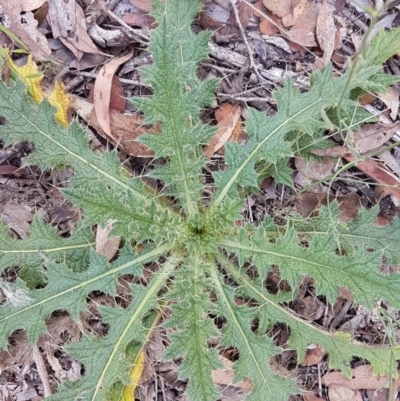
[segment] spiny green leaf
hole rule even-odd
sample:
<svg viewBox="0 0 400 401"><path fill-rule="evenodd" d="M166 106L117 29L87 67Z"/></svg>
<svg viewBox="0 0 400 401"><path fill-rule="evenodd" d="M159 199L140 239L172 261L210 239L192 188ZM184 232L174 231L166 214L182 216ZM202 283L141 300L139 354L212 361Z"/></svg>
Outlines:
<svg viewBox="0 0 400 401"><path fill-rule="evenodd" d="M157 306L157 294L165 283L165 280L175 267L175 260L169 260L163 267L161 271L157 273L146 287L136 285L132 286L132 303L125 309L119 308L99 307L105 323L110 323L110 331L106 336L101 338L85 335L79 343L71 344L64 348L67 352L85 365L86 371L83 379L78 382L64 382L59 393L48 398L49 401L77 400L106 401L108 391L116 381L121 381L127 385L129 381L130 361L125 358L125 350L132 341L143 341L146 335L145 328L141 322L145 314L151 309Z"/></svg>
<svg viewBox="0 0 400 401"><path fill-rule="evenodd" d="M400 350L392 348L388 346L369 346L352 340L345 336L336 335L326 331L296 316L281 304L282 300L281 294L273 295L267 292L264 286L256 283L252 280L241 270L236 267L226 259L223 266L240 287L240 293L245 296L253 298L261 305L257 312L260 322L266 321L268 328L277 322L285 323L291 328L291 334L289 340L289 347L297 351L297 357L299 362L304 359L307 347L312 344L318 344L324 347L329 355L329 367L332 369L339 369L344 372L347 376L351 376L350 362L354 356L368 360L372 365L374 373L382 375L388 374L392 375L396 373L391 370L390 360L393 355L395 360L400 358Z"/></svg>
<svg viewBox="0 0 400 401"><path fill-rule="evenodd" d="M400 219L396 216L389 224L382 226L377 225L377 217L379 210L377 206L368 210L363 208L359 212L356 218L347 223L340 222L339 215L340 215L338 203L334 201L328 205L320 207L318 216L306 221L302 218L293 216L296 229L303 234L308 234L316 236L325 236L333 233L343 248L350 252L355 249L382 252L385 258L385 263L400 265L400 254L398 250L400 242Z"/></svg>
<svg viewBox="0 0 400 401"><path fill-rule="evenodd" d="M197 203L202 190L201 171L206 161L201 151L201 144L206 144L215 130L201 122L199 115L201 108L211 103L218 84L218 80L199 81L196 72L199 62L208 56L207 43L211 36L206 31L196 35L190 30L193 16L199 11L199 3L194 1L178 2L172 1L165 5L157 5L154 11L158 18L159 26L153 33L149 48L153 55L154 65L140 69L146 81L152 85L154 92L153 99L134 98L134 103L145 113L146 123L160 123L163 131L158 135L146 135L140 139L155 151L156 157L165 157L169 159L169 163L156 168L151 174L152 177L161 178L169 188L169 193L179 199L184 209L192 217L197 211Z"/></svg>
<svg viewBox="0 0 400 401"><path fill-rule="evenodd" d="M270 358L280 353L280 349L273 344L271 339L264 335L258 336L252 332L251 327L252 320L255 316L256 310L243 306L237 306L234 300L234 293L233 289L223 283L222 278L214 268L211 273L218 298L218 303L221 309L221 313L226 317L228 322L223 329L223 344L227 347L233 346L239 350L239 361L235 363L234 367L235 373L235 381L240 381L247 377L253 379L253 386L252 391L247 399L251 401L257 401L261 399L273 399L279 401L286 401L289 396L298 392L297 388L294 381L279 376L273 373L269 365Z"/></svg>
<svg viewBox="0 0 400 401"><path fill-rule="evenodd" d="M21 283L17 283L25 292L30 301L27 305L14 306L9 303L0 306L0 347L4 347L7 343L8 336L17 329L24 329L27 333L31 344L35 343L41 334L46 332L45 320L54 311L62 309L68 311L75 320L79 319L79 314L87 309L86 298L91 291L98 290L115 296L118 275L133 274L140 275L143 263L151 260L169 248L165 245L136 256L132 253L127 261L127 255L110 265L106 262L104 257L99 255L93 251L88 269L81 273L77 273L70 270L65 263L58 263L50 262L46 263L47 275L47 284L43 289L29 290Z"/></svg>
<svg viewBox="0 0 400 401"><path fill-rule="evenodd" d="M163 227L162 223L155 223L153 218L143 206L150 204L152 194L147 186L140 180L125 177L123 170L118 160L116 152L108 152L102 156L88 149L88 139L86 134L75 120L67 129L56 122L54 115L55 109L45 100L37 106L27 98L25 86L19 80L13 87L7 87L0 81L0 102L2 106L1 112L5 121L1 127L2 139L6 145L11 145L17 142L26 141L35 143L35 152L29 155L26 163L36 165L43 169L47 168L68 167L73 168L75 173L71 181L71 188L63 190L64 195L72 201L76 200L79 206L85 209L88 224L99 223L105 225L110 215L106 209L114 206L122 209L120 214L115 216L118 220L115 224L118 229L126 235L140 231L143 237L153 236L150 232L153 226ZM93 207L92 200L98 200L102 207ZM131 221L127 221L125 213L132 217ZM141 221L148 223L143 228L140 224ZM158 210L166 210L158 204Z"/></svg>
<svg viewBox="0 0 400 401"><path fill-rule="evenodd" d="M71 237L67 238L61 238L57 235L56 228L44 223L37 215L35 215L30 229L28 233L29 237L23 240L15 240L9 233L8 227L0 220L0 236L1 240L0 251L0 272L9 267L18 266L22 269L21 274L28 285L33 288L34 286L43 281L44 277L43 264L48 259L62 261L66 261L73 271L81 271L87 265L90 247L93 245L93 235L90 229L77 229Z"/></svg>
<svg viewBox="0 0 400 401"><path fill-rule="evenodd" d="M205 290L211 286L210 280L205 278L204 272L210 268L207 263L202 262L197 258L188 265L184 265L177 274L176 286L168 296L176 302L171 307L173 314L167 325L178 329L171 336L172 343L163 357L168 358L184 356L184 360L179 369L179 378L184 379L190 378L188 389L189 396L193 399L201 401L212 401L219 398L220 394L211 379L211 370L223 367L218 359L216 350L208 347L207 340L218 335L211 319L205 317L205 314L214 308Z"/></svg>
<svg viewBox="0 0 400 401"><path fill-rule="evenodd" d="M273 243L267 240L264 229L259 229L257 234L246 239L242 234L239 238L232 238L228 240L221 240L217 243L238 254L243 253L246 258L250 258L259 271L262 277L266 277L266 273L275 265L279 267L282 278L287 280L292 288L296 288L304 275L310 276L315 279L315 287L317 294L324 294L330 303L334 303L339 291L339 286L345 287L353 293L355 301L371 308L375 299L383 297L390 302L393 307L400 308L400 301L398 295L398 291L400 284L400 274L386 275L378 271L382 258L382 252L377 252L362 250L355 250L349 255L337 256L334 236L330 234L325 236L311 235L307 249L301 245L297 234L294 230L288 229L285 235L279 238ZM360 289L360 282L364 283Z"/></svg>

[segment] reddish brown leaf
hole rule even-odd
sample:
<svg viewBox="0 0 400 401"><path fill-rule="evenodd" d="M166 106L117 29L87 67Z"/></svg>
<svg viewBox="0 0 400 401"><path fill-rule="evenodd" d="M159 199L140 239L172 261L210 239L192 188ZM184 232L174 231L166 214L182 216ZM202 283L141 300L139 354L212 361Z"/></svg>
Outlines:
<svg viewBox="0 0 400 401"><path fill-rule="evenodd" d="M363 400L359 391L351 388L345 387L334 384L329 387L328 391L329 399L331 401L363 401Z"/></svg>
<svg viewBox="0 0 400 401"><path fill-rule="evenodd" d="M103 132L97 120L94 109L94 105L87 101L82 99L77 96L69 95L72 109L80 116L102 136L121 149L129 155L140 157L150 157L154 155L153 151L146 146L137 142L137 138L141 135L148 132L155 133L159 132L159 127L147 127L143 125L143 118L135 115L122 114L114 110L110 110L110 125L113 136L117 139L114 140Z"/></svg>
<svg viewBox="0 0 400 401"><path fill-rule="evenodd" d="M304 401L326 401L316 396L311 393L304 393L303 396L304 397Z"/></svg>
<svg viewBox="0 0 400 401"><path fill-rule="evenodd" d="M8 165L3 165L1 166L0 167L0 175L25 175L24 170L14 166Z"/></svg>
<svg viewBox="0 0 400 401"><path fill-rule="evenodd" d="M151 10L152 12L152 6L149 0L130 0L130 1L134 6L143 11L147 13L149 13Z"/></svg>
<svg viewBox="0 0 400 401"><path fill-rule="evenodd" d="M218 150L222 148L235 132L235 130L241 132L241 124L240 120L241 112L241 107L237 105L233 107L230 105L224 107L226 108L219 112L218 116L226 115L218 122L218 129L217 133L213 135L210 141L209 145L205 146L204 150L203 150L206 157L211 158L214 153ZM239 125L239 129L235 128ZM236 132L237 136L238 132ZM217 112L216 117L217 119Z"/></svg>
<svg viewBox="0 0 400 401"><path fill-rule="evenodd" d="M317 19L319 12L320 7L320 3L309 3L308 7L304 10L290 30L287 34L288 39L296 44L301 45L305 47L313 47L318 46L316 35L316 31Z"/></svg>
<svg viewBox="0 0 400 401"><path fill-rule="evenodd" d="M94 89L94 105L97 119L99 124L102 129L108 136L116 141L111 132L110 121L110 114L109 110L110 104L112 81L115 72L119 66L129 60L133 55L133 49L127 54L119 58L113 59L101 68L95 82Z"/></svg>
<svg viewBox="0 0 400 401"><path fill-rule="evenodd" d="M362 171L370 177L375 181L383 185L386 185L386 187L391 194L400 199L400 182L398 178L385 167L383 163L371 159L367 159L369 160L361 161L355 166ZM354 162L354 157L349 154L344 157L348 162Z"/></svg>
<svg viewBox="0 0 400 401"><path fill-rule="evenodd" d="M339 372L330 372L322 378L322 383L326 386L330 386L334 384L347 387L354 389L368 389L387 388L389 385L389 376L379 376L373 375L371 365L362 365L352 369L352 378L347 378L343 373ZM396 385L398 388L400 384L398 378Z"/></svg>
<svg viewBox="0 0 400 401"><path fill-rule="evenodd" d="M372 94L368 93L366 93L358 99L359 104L362 106L364 106L371 103L376 100L376 96Z"/></svg>
<svg viewBox="0 0 400 401"><path fill-rule="evenodd" d="M327 195L325 194L309 192L305 192L296 197L296 211L304 217L314 216L318 212L319 206L327 204ZM340 216L341 221L348 222L352 220L357 215L358 211L361 206L366 206L366 200L353 193L337 197L331 196L329 197L329 201L337 200L339 204Z"/></svg>
<svg viewBox="0 0 400 401"><path fill-rule="evenodd" d="M156 25L154 18L147 14L143 12L139 11L140 12L126 14L121 18L125 23L131 26L139 26L143 28L148 28L150 29L155 27Z"/></svg>
<svg viewBox="0 0 400 401"><path fill-rule="evenodd" d="M263 0L263 4L264 4L266 8L279 17L283 17L291 12L291 0Z"/></svg>
<svg viewBox="0 0 400 401"><path fill-rule="evenodd" d="M120 112L124 114L126 105L126 100L124 97L123 88L121 83L117 76L114 75L112 81L110 100L109 108ZM94 85L90 89L89 95L87 100L91 103L94 103Z"/></svg>
<svg viewBox="0 0 400 401"><path fill-rule="evenodd" d="M306 355L304 359L300 364L302 366L310 366L315 365L322 361L322 360L326 354L326 350L322 347L318 345L312 347L308 347L306 351Z"/></svg>

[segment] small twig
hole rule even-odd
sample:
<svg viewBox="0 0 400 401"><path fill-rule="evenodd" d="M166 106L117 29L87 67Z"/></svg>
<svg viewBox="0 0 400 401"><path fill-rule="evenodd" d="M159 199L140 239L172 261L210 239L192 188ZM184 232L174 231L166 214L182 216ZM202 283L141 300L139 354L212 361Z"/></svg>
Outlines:
<svg viewBox="0 0 400 401"><path fill-rule="evenodd" d="M148 84L143 83L138 81L131 80L129 79L119 78L120 82L137 86L141 86L149 88L152 88L152 86ZM97 74L83 71L69 71L70 73L75 74L78 76L81 76L95 79L97 78Z"/></svg>
<svg viewBox="0 0 400 401"><path fill-rule="evenodd" d="M121 19L117 16L110 10L106 10L106 11L111 18L117 22L123 27L127 30L127 34L137 40L137 37L139 37L147 43L150 39L148 35L144 34L141 30L135 29L132 28L128 25Z"/></svg>
<svg viewBox="0 0 400 401"><path fill-rule="evenodd" d="M217 66L211 63L202 63L201 65L202 67L206 67L214 69L222 73L228 72L229 73L235 73L238 71L236 70L224 67Z"/></svg>
<svg viewBox="0 0 400 401"><path fill-rule="evenodd" d="M321 374L320 363L317 364L318 378L318 394L321 399L322 399L322 385Z"/></svg>
<svg viewBox="0 0 400 401"><path fill-rule="evenodd" d="M264 82L264 79L260 74L256 65L253 58L252 51L247 40L246 34L240 20L239 13L235 3L235 0L229 0L232 7L237 25L239 29L244 42L248 52L250 63L250 68L253 70L257 77L260 83Z"/></svg>
<svg viewBox="0 0 400 401"><path fill-rule="evenodd" d="M37 345L36 344L33 348L32 353L33 359L36 365L39 376L43 384L44 392L44 396L45 398L51 395L52 393L50 385L49 378L43 358L41 353Z"/></svg>
<svg viewBox="0 0 400 401"><path fill-rule="evenodd" d="M276 102L273 98L267 97L244 97L238 96L234 94L218 93L217 92L217 96L232 99L237 101L248 102L263 102L267 103L276 104Z"/></svg>
<svg viewBox="0 0 400 401"><path fill-rule="evenodd" d="M353 302L347 300L337 315L332 321L330 325L330 329L335 329L340 323L343 318L346 314L350 308Z"/></svg>

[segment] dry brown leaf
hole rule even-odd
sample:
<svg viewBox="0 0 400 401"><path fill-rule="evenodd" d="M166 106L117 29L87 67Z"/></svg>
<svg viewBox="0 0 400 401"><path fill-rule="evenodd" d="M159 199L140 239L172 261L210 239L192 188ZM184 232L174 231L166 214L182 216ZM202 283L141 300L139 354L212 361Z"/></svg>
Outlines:
<svg viewBox="0 0 400 401"><path fill-rule="evenodd" d="M373 102L376 100L376 96L372 94L368 93L366 93L358 99L359 104L362 106L364 106Z"/></svg>
<svg viewBox="0 0 400 401"><path fill-rule="evenodd" d="M224 112L225 116L218 122L218 132L211 137L209 145L205 146L203 151L206 157L211 158L214 153L218 150L222 148L224 145L231 137L237 129L239 123L239 130L241 133L241 123L240 118L242 110L240 106L236 105L234 107L228 104L231 107L225 106ZM216 119L217 117L217 111L216 113Z"/></svg>
<svg viewBox="0 0 400 401"><path fill-rule="evenodd" d="M283 17L291 12L291 0L263 0L263 3L267 9L271 11L271 12L279 17Z"/></svg>
<svg viewBox="0 0 400 401"><path fill-rule="evenodd" d="M126 99L124 98L124 94L123 87L118 77L114 74L112 81L111 91L110 98L110 103L109 108L117 111L121 113L125 113L126 103ZM92 85L87 99L90 103L94 103L94 85Z"/></svg>
<svg viewBox="0 0 400 401"><path fill-rule="evenodd" d="M137 142L137 138L145 133L159 133L159 127L149 127L143 125L143 118L135 115L122 114L114 110L110 110L110 125L113 136L116 138L116 141L107 136L101 128L97 120L93 104L85 100L73 95L69 95L71 104L71 108L91 126L104 138L108 140L128 154L137 157L152 157L155 153L144 145Z"/></svg>
<svg viewBox="0 0 400 401"><path fill-rule="evenodd" d="M305 393L303 394L304 400L305 401L326 401L310 393Z"/></svg>
<svg viewBox="0 0 400 401"><path fill-rule="evenodd" d="M272 21L277 17L274 17L272 13L271 14L268 10L264 13L267 15L269 14L269 19L265 18L261 18L260 20L259 27L260 32L265 35L274 35L279 34L280 30L277 25L279 24L277 23L274 24Z"/></svg>
<svg viewBox="0 0 400 401"><path fill-rule="evenodd" d="M331 5L325 0L324 0L320 9L317 20L316 30L316 34L318 42L321 48L324 52L322 59L323 60L317 59L314 64L317 69L323 69L328 62L329 62L334 51L335 43L336 30L333 13L333 9Z"/></svg>
<svg viewBox="0 0 400 401"><path fill-rule="evenodd" d="M347 147L341 146L335 146L331 148L317 149L313 150L310 152L318 156L329 157L343 157L349 153L349 149Z"/></svg>
<svg viewBox="0 0 400 401"><path fill-rule="evenodd" d="M152 12L152 6L149 1L150 0L130 0L130 1L134 6L143 11L147 13L149 13L151 10Z"/></svg>
<svg viewBox="0 0 400 401"><path fill-rule="evenodd" d="M30 227L30 223L32 220L32 213L28 210L29 206L25 206L17 203L10 199L4 206L1 214L1 218L6 225L14 231L22 238L26 238Z"/></svg>
<svg viewBox="0 0 400 401"><path fill-rule="evenodd" d="M363 154L369 152L378 148L389 140L396 132L400 127L400 123L398 122L396 123L387 124L383 123L364 124L359 131L354 134L354 147L358 154Z"/></svg>
<svg viewBox="0 0 400 401"><path fill-rule="evenodd" d="M373 375L371 365L362 365L352 369L352 378L347 378L343 373L339 372L330 372L323 377L322 378L322 384L326 386L338 385L354 389L366 389L389 388L389 376L379 376ZM400 379L398 379L396 384L398 388L400 385ZM400 378L400 370L398 375Z"/></svg>
<svg viewBox="0 0 400 401"><path fill-rule="evenodd" d="M20 0L21 6L21 11L25 12L30 11L32 11L38 9L43 6L43 4L48 0Z"/></svg>
<svg viewBox="0 0 400 401"><path fill-rule="evenodd" d="M308 296L304 298L296 298L295 302L295 306L296 312L300 314L303 317L308 320L316 320L320 319L323 315L325 310L325 305L317 298L312 296Z"/></svg>
<svg viewBox="0 0 400 401"><path fill-rule="evenodd" d="M199 21L201 25L204 29L218 29L222 27L227 23L230 16L230 11L226 8L222 7L214 2L206 4L206 5L200 15Z"/></svg>
<svg viewBox="0 0 400 401"><path fill-rule="evenodd" d="M94 104L96 116L99 124L103 131L111 138L117 141L117 139L111 134L110 119L110 102L112 83L113 77L118 67L130 59L133 55L133 49L129 53L121 57L113 59L101 68L97 76L94 87Z"/></svg>
<svg viewBox="0 0 400 401"><path fill-rule="evenodd" d="M396 119L399 108L399 95L395 87L389 87L386 93L380 94L379 95L380 101L381 99L390 110L390 116L392 120Z"/></svg>
<svg viewBox="0 0 400 401"><path fill-rule="evenodd" d="M239 15L239 19L241 23L244 28L249 24L251 13L251 9L246 3L241 0L239 0L237 4L238 13ZM236 25L236 22L234 14L232 9L230 18L232 19L232 23Z"/></svg>
<svg viewBox="0 0 400 401"><path fill-rule="evenodd" d="M150 29L155 27L155 22L154 18L142 11L137 11L139 12L126 14L120 18L125 22L125 23L131 26L139 26L142 28L146 28Z"/></svg>
<svg viewBox="0 0 400 401"><path fill-rule="evenodd" d="M307 347L305 358L303 360L300 364L302 366L310 366L318 364L323 359L326 354L326 351L322 346L318 345L313 345L315 346L311 346Z"/></svg>
<svg viewBox="0 0 400 401"><path fill-rule="evenodd" d="M390 195L390 191L385 186L381 186L377 185L374 189L374 200L375 204L377 204L384 198L389 195Z"/></svg>
<svg viewBox="0 0 400 401"><path fill-rule="evenodd" d="M43 1L35 0L31 6L29 0L14 0L12 1L2 1L3 17L3 21L9 21L7 28L20 38L23 43L27 46L36 59L45 60L52 54L47 39L44 34L39 31L37 27L38 23L35 19L31 10L38 8L43 4ZM24 12L23 16L20 12Z"/></svg>
<svg viewBox="0 0 400 401"><path fill-rule="evenodd" d="M282 23L285 27L289 27L292 26L296 22L299 17L309 5L309 0L299 0L296 4L292 4L293 10L294 11L282 17Z"/></svg>
<svg viewBox="0 0 400 401"><path fill-rule="evenodd" d="M298 18L297 20L288 33L287 37L289 41L293 42L298 45L306 47L313 47L318 46L316 35L316 30L317 20L320 8L320 3L309 3L307 7Z"/></svg>
<svg viewBox="0 0 400 401"><path fill-rule="evenodd" d="M322 161L320 162L313 160L307 161L303 158L295 158L295 165L298 171L304 176L309 179L313 181L323 179L327 177L332 174L332 171L336 164L336 162L333 158L329 157L323 157Z"/></svg>
<svg viewBox="0 0 400 401"><path fill-rule="evenodd" d="M295 206L298 213L304 217L314 216L318 211L321 205L327 205L327 195L325 194L310 192L305 192L296 197L296 202ZM362 206L366 206L366 199L360 198L357 194L351 193L346 195L334 197L333 195L328 198L330 202L335 199L339 202L340 218L341 221L348 222L352 220L358 213L359 208Z"/></svg>
<svg viewBox="0 0 400 401"><path fill-rule="evenodd" d="M222 385L227 385L232 386L250 391L252 388L252 384L251 380L247 379L234 384L234 379L233 362L221 355L219 355L219 359L223 362L226 367L225 369L212 370L212 379L215 384Z"/></svg>
<svg viewBox="0 0 400 401"><path fill-rule="evenodd" d="M74 55L76 59L70 65L70 67L82 67L83 59L86 54L96 57L99 64L103 62L109 56L98 49L88 34L85 18L83 10L77 2L70 0L65 1L61 0L57 0L49 2L49 16L48 21L55 39L59 39Z"/></svg>
<svg viewBox="0 0 400 401"><path fill-rule="evenodd" d="M108 262L112 259L118 251L121 240L121 236L107 237L112 230L113 224L117 221L109 219L104 229L99 224L96 230L96 252L106 257Z"/></svg>
<svg viewBox="0 0 400 401"><path fill-rule="evenodd" d="M363 401L363 400L359 391L358 390L354 390L350 388L341 386L334 384L330 386L329 386L328 390L329 400L332 401Z"/></svg>
<svg viewBox="0 0 400 401"><path fill-rule="evenodd" d="M34 17L38 22L39 27L44 21L47 17L49 11L49 7L48 2L45 2L41 7L37 9L33 12Z"/></svg>
<svg viewBox="0 0 400 401"><path fill-rule="evenodd" d="M357 152L361 154L364 154L378 148L389 140L400 127L400 122L394 123L384 123L364 124L359 131L354 134L354 147ZM351 153L347 146L335 146L331 148L313 150L312 153L319 156L336 157L343 157Z"/></svg>
<svg viewBox="0 0 400 401"><path fill-rule="evenodd" d="M383 163L370 159L368 159L357 163L356 167L362 171L375 181L380 184L385 185L389 192L394 196L400 199L400 183L399 178L387 169ZM343 157L349 162L354 162L354 157L349 154Z"/></svg>

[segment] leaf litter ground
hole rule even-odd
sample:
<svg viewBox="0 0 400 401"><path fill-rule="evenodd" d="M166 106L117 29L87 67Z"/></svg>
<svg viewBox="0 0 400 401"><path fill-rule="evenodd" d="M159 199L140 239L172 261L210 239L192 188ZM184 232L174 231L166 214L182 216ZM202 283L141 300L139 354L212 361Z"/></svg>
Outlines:
<svg viewBox="0 0 400 401"><path fill-rule="evenodd" d="M287 70L300 88L305 89L307 85L306 73L314 68L315 56L288 48L273 35L266 41L260 41L260 30L252 11L244 2L239 2L240 20L253 51L252 56L257 68L253 69L247 57L248 52L233 14L229 12L227 20L218 21L210 11L214 5L226 10L229 1L209 2L194 29L212 28L217 30L213 38L216 44L210 60L202 66L199 72L202 78L218 77L222 79L218 95L218 104L227 110L232 103L241 108L241 114L230 109L217 118L212 109L203 111L203 120L219 124L221 131L208 155L212 156L208 169L217 171L223 168L222 157L215 152L222 151L225 140L247 140L241 128L241 119L246 116L246 103L270 114L274 114L274 104L269 93L282 83L282 73ZM383 223L400 212L400 207L392 193L375 191L370 179L387 179L380 170L369 175L354 168L343 173L328 187L326 181L335 167L324 162L318 166L297 159L293 163L297 170L295 180L297 192L310 185L310 189L297 196L294 190L269 178L264 179L260 195L249 196L243 209L243 219L256 224L267 215L273 216L278 222L294 209L304 215L310 215L320 206L335 198L341 201L341 217L343 221L352 220L360 203L367 208L379 202ZM38 169L18 170L31 149L26 143L10 149L0 149L0 205L2 218L19 238L25 238L35 210L45 221L54 223L61 235L67 236L79 217L79 211L61 197L57 190L68 180L70 172L42 172ZM23 333L16 333L11 341L11 353L0 356L0 364L5 367L0 376L0 385L5 398L22 400L41 400L44 390L43 379L48 371L50 388L65 374L71 379L80 377L80 368L73 360L56 348L77 336L80 330L64 313L53 316L49 323L51 339L46 337L40 345L43 365L27 346ZM304 278L298 297L289 306L294 312L327 328L351 332L358 340L373 344L383 342L385 329L377 315L367 314L365 310L353 306L351 296L344 291L331 307L324 300L315 297L311 279ZM185 382L178 382L175 362L159 362L167 341L164 330L156 329L146 351L147 363L137 394L140 400L162 399L167 400L184 399ZM317 347L308 349L306 360L298 367L294 352L286 351L273 360L274 368L297 378L304 388L326 399L328 391L331 400L340 399L344 385L339 378L328 378L325 351ZM338 69L345 56L352 56L359 37L368 22L364 14L349 6L341 7L337 0L335 15L345 32L339 48L331 57ZM143 85L134 85L140 79L133 67L150 62L146 51L137 51L130 65L124 65L119 75L123 80L122 89L125 96L148 95L152 92ZM86 331L104 335L107 329L96 309L96 304L109 304L112 300L103 294L94 292L90 297L91 312L81 322ZM153 168L151 157L143 158L142 150L121 147L120 159L127 168L139 175ZM243 400L248 384L244 382L234 386L228 386L232 378L228 369L213 378L224 390L225 400ZM91 83L90 74L75 75L66 73L62 79L72 92L82 97L90 97ZM93 147L102 150L121 142L121 137L110 138L104 135L104 122L99 122L94 133L90 133ZM277 345L285 346L289 333L284 325L276 325L272 333ZM118 290L118 303L129 303L127 284L133 281L128 275L121 280ZM388 119L396 106L380 99L372 99L371 106L388 113L383 113ZM269 275L268 284L272 292L289 285L280 279L278 271ZM352 387L362 389L364 399L372 399L373 390L353 381ZM235 359L235 350L227 349L222 356L227 365ZM400 162L400 151L395 147L391 153L393 159L385 161L388 165ZM152 22L145 19L144 14L136 13L142 25L142 33L146 37L146 28ZM390 17L396 22L396 9L392 7L381 17L381 21ZM394 75L399 73L399 62L395 59L387 64ZM300 42L302 26L299 22L291 31ZM14 280L17 272L9 268L4 275L10 281ZM365 366L362 361L355 360L352 367L358 372ZM355 400L362 395L357 391L347 396ZM264 73L269 79L260 84L258 74L265 78ZM82 107L76 106L76 110L84 120ZM305 401L320 399L305 394ZM113 53L113 47L105 47L104 53ZM112 117L108 123L115 129L115 123ZM388 395L383 392L376 396L382 399ZM66 64L73 65L73 56L69 55L70 59ZM141 125L141 121L135 121L136 127ZM383 266L388 272L392 266ZM367 379L370 372L363 372ZM155 180L151 185L159 186ZM325 181L315 185L318 180Z"/></svg>

